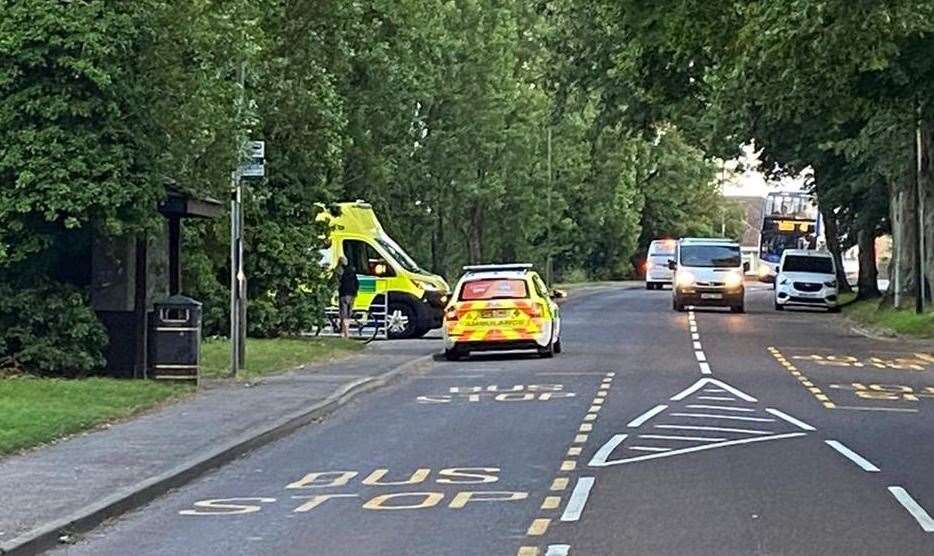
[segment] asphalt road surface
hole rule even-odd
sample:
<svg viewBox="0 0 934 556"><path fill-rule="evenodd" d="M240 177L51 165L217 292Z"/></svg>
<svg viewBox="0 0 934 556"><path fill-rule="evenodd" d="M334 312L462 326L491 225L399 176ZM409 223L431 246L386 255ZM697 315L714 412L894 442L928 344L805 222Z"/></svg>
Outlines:
<svg viewBox="0 0 934 556"><path fill-rule="evenodd" d="M818 312L772 311L770 291L754 285L747 295L748 314L736 315L717 309L673 313L669 293L604 288L581 293L564 306L564 353L550 361L524 355L487 355L456 363L438 361L432 369L346 407L322 423L301 430L89 534L78 544L61 549L67 554L202 555L259 554L306 555L462 555L761 554L932 555L934 547L934 349L919 343L871 340L848 334L839 317Z"/></svg>

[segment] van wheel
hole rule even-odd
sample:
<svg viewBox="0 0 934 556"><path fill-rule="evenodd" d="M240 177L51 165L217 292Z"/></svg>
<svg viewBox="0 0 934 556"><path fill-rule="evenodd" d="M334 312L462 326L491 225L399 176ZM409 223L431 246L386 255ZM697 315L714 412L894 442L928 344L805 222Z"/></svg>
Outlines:
<svg viewBox="0 0 934 556"><path fill-rule="evenodd" d="M390 339L407 339L413 337L416 332L416 316L415 311L410 304L402 302L391 302L388 307L386 322L387 334Z"/></svg>
<svg viewBox="0 0 934 556"><path fill-rule="evenodd" d="M734 313L739 313L737 314L745 313L745 310L744 303L742 303L738 305L731 306L731 311Z"/></svg>
<svg viewBox="0 0 934 556"><path fill-rule="evenodd" d="M674 310L678 312L684 312L684 305L673 298L673 303L672 301L673 309Z"/></svg>
<svg viewBox="0 0 934 556"><path fill-rule="evenodd" d="M647 290L654 290L655 288L655 284L651 282L646 282L646 284L645 285Z"/></svg>

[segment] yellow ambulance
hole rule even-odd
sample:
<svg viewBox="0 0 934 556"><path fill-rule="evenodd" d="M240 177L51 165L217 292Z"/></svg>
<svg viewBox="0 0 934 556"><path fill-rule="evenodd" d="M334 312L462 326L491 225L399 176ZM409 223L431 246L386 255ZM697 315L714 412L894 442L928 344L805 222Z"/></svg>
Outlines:
<svg viewBox="0 0 934 556"><path fill-rule="evenodd" d="M360 287L354 306L354 311L370 311L371 305L388 302L386 321L387 334L391 338L408 338L419 337L442 326L444 308L449 300L450 288L442 277L424 270L384 231L370 204L363 201L355 201L323 206L317 220L329 223L330 246L323 250L321 262L333 269L341 256L345 256L358 276Z"/></svg>

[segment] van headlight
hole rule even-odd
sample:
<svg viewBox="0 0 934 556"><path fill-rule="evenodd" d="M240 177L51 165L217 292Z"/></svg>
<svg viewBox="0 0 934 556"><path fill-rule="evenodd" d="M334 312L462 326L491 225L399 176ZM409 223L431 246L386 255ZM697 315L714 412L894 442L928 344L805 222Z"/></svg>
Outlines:
<svg viewBox="0 0 934 556"><path fill-rule="evenodd" d="M740 287L743 283L743 277L737 273L731 273L726 276L724 283L728 289L735 289Z"/></svg>
<svg viewBox="0 0 934 556"><path fill-rule="evenodd" d="M438 291L438 288L433 284L424 280L412 279L413 284L417 287L427 292L431 292Z"/></svg>
<svg viewBox="0 0 934 556"><path fill-rule="evenodd" d="M695 278L693 274L687 271L679 271L676 276L676 283L678 287L684 288L688 288L694 286L695 282Z"/></svg>

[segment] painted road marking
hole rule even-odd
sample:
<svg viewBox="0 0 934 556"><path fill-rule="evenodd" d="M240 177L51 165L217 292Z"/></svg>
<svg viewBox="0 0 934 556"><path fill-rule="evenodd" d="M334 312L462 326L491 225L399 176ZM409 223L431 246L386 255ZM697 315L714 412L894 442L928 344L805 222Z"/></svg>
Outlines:
<svg viewBox="0 0 934 556"><path fill-rule="evenodd" d="M585 434L579 434L575 436L574 443L585 443L588 439L589 435Z"/></svg>
<svg viewBox="0 0 934 556"><path fill-rule="evenodd" d="M736 398L729 397L715 396L698 396L698 399L702 400L715 401L736 401Z"/></svg>
<svg viewBox="0 0 934 556"><path fill-rule="evenodd" d="M560 519L563 522L579 521L595 481L594 477L581 477L577 482L565 510Z"/></svg>
<svg viewBox="0 0 934 556"><path fill-rule="evenodd" d="M651 454L618 460L608 460L607 456L624 440L626 435L619 435L613 437L607 444L600 448L589 463L590 467L606 467L628 463L644 461L709 450L736 445L742 445L767 441L805 437L806 433L797 432L771 436L764 436L717 443L713 444L708 444L670 451L665 453ZM624 438L616 440L620 436ZM615 444L610 444L615 441Z"/></svg>
<svg viewBox="0 0 934 556"><path fill-rule="evenodd" d="M538 556L539 552L538 547L530 546L524 546L520 547L517 553L517 556Z"/></svg>
<svg viewBox="0 0 934 556"><path fill-rule="evenodd" d="M694 384L671 398L672 401L678 401L682 400L706 386L713 385L742 399L749 402L757 402L757 399L721 381L711 378L706 377L699 380Z"/></svg>
<svg viewBox="0 0 934 556"><path fill-rule="evenodd" d="M568 485L569 479L561 477L563 478L555 478L552 483L550 487L550 491L562 491L566 489Z"/></svg>
<svg viewBox="0 0 934 556"><path fill-rule="evenodd" d="M792 364L774 347L769 347L768 350L779 363L805 386L809 391L825 408L830 409L836 408L835 403L818 388L814 386L812 382L805 376Z"/></svg>
<svg viewBox="0 0 934 556"><path fill-rule="evenodd" d="M570 549L570 545L564 544L557 544L553 545L549 545L545 554L545 556L568 556Z"/></svg>
<svg viewBox="0 0 934 556"><path fill-rule="evenodd" d="M579 428L579 432L591 432L593 428L593 425L589 423L582 423Z"/></svg>
<svg viewBox="0 0 934 556"><path fill-rule="evenodd" d="M880 472L879 468L858 454L854 452L838 441L834 440L826 440L825 443L850 460L865 471L870 472Z"/></svg>
<svg viewBox="0 0 934 556"><path fill-rule="evenodd" d="M540 509L545 510L557 509L560 505L562 500L560 496L547 496L544 500L540 508Z"/></svg>
<svg viewBox="0 0 934 556"><path fill-rule="evenodd" d="M897 408L875 407L868 407L846 406L837 406L836 409L846 410L869 411L880 411L897 412L916 413L920 411L918 409L908 408Z"/></svg>
<svg viewBox="0 0 934 556"><path fill-rule="evenodd" d="M695 351L695 355L697 359L698 362L705 362L707 359L705 353L702 351Z"/></svg>
<svg viewBox="0 0 934 556"><path fill-rule="evenodd" d="M552 520L548 518L537 518L531 524L527 531L527 535L532 536L540 536L545 534Z"/></svg>
<svg viewBox="0 0 934 556"><path fill-rule="evenodd" d="M686 441L709 442L722 442L728 440L725 438L703 437L677 436L673 435L660 435L647 434L643 435L639 435L639 438L662 440L675 440Z"/></svg>
<svg viewBox="0 0 934 556"><path fill-rule="evenodd" d="M667 452L671 450L670 448L653 447L641 446L633 446L629 447L630 450L652 452Z"/></svg>
<svg viewBox="0 0 934 556"><path fill-rule="evenodd" d="M562 471L573 471L576 467L576 461L572 460L566 460L562 462L560 469Z"/></svg>
<svg viewBox="0 0 934 556"><path fill-rule="evenodd" d="M700 405L692 404L685 407L692 409L705 409L720 410L742 412L754 412L754 409L728 406L716 405Z"/></svg>
<svg viewBox="0 0 934 556"><path fill-rule="evenodd" d="M666 405L659 405L654 408L644 413L630 422L628 423L627 427L634 428L640 426L655 416L667 409L669 407Z"/></svg>
<svg viewBox="0 0 934 556"><path fill-rule="evenodd" d="M915 519L926 533L934 533L934 520L910 495L905 489L899 486L893 486L888 488L898 501Z"/></svg>
<svg viewBox="0 0 934 556"><path fill-rule="evenodd" d="M749 434L762 435L775 434L771 431L766 431L751 429L725 428L717 427L700 426L678 425L656 425L654 428L678 430L697 430L719 432L725 432L743 434Z"/></svg>
<svg viewBox="0 0 934 556"><path fill-rule="evenodd" d="M694 413L672 413L671 416L695 418L718 419L735 420L757 422L775 422L774 419L755 417L749 417L733 415L723 415Z"/></svg>
<svg viewBox="0 0 934 556"><path fill-rule="evenodd" d="M580 447L570 447L567 452L567 456L572 456L570 457L578 456L581 454L582 448Z"/></svg>
<svg viewBox="0 0 934 556"><path fill-rule="evenodd" d="M699 340L700 338L699 333L692 333L691 336L692 336L692 340Z"/></svg>
<svg viewBox="0 0 934 556"><path fill-rule="evenodd" d="M702 391L709 393L723 393L727 391L719 388L706 388Z"/></svg>
<svg viewBox="0 0 934 556"><path fill-rule="evenodd" d="M701 350L703 349L701 343L698 341L694 341L693 344L695 350Z"/></svg>
<svg viewBox="0 0 934 556"><path fill-rule="evenodd" d="M816 429L812 426L787 414L776 409L770 408L766 408L765 411L790 423L804 430L809 431L815 431Z"/></svg>
<svg viewBox="0 0 934 556"><path fill-rule="evenodd" d="M712 373L709 363L705 362L700 362L699 365L702 374L707 375L713 374Z"/></svg>

